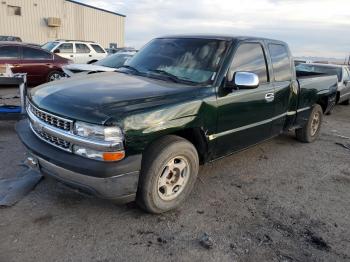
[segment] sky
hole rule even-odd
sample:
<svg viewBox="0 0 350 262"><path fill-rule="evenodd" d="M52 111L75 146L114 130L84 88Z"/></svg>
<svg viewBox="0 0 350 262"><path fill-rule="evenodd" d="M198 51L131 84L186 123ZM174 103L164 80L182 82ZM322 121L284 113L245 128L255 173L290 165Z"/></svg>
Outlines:
<svg viewBox="0 0 350 262"><path fill-rule="evenodd" d="M139 48L153 38L159 36L173 34L184 34L199 33L259 36L286 41L290 46L294 56L305 56L332 57L342 59L350 55L350 0L216 0L121 0L76 0L86 4L117 12L126 15L126 45Z"/></svg>

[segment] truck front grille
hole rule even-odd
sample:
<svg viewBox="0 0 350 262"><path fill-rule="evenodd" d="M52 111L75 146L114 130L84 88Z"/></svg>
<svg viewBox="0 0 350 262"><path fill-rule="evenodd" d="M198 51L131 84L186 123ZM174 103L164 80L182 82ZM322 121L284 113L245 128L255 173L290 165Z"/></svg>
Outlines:
<svg viewBox="0 0 350 262"><path fill-rule="evenodd" d="M49 143L55 146L65 150L67 151L71 151L70 144L71 143L64 140L51 135L44 132L40 131L34 129L34 132L44 140Z"/></svg>
<svg viewBox="0 0 350 262"><path fill-rule="evenodd" d="M57 128L62 129L60 130L70 131L72 127L72 123L74 123L70 120L59 117L43 111L37 108L33 105L30 103L28 103L28 107L31 112L37 117L48 124Z"/></svg>

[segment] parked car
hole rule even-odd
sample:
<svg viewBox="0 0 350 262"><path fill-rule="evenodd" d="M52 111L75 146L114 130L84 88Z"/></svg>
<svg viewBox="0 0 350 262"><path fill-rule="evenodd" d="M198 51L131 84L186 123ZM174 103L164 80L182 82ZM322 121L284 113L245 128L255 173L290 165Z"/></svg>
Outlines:
<svg viewBox="0 0 350 262"><path fill-rule="evenodd" d="M314 63L309 64L301 64L297 66L297 72L299 76L312 75L336 75L338 79L337 98L337 103L341 104L350 105L350 72L349 68L345 65L322 64Z"/></svg>
<svg viewBox="0 0 350 262"><path fill-rule="evenodd" d="M28 94L28 120L21 121L17 126L19 137L32 154L27 162L45 174L71 186L107 199L126 202L136 199L138 204L148 212L159 213L176 208L187 199L196 181L199 165L206 163L241 150L276 136L287 130L295 130L297 139L303 142L313 142L319 137L324 112L331 109L335 103L337 81L336 76L307 77L297 79L288 45L280 41L250 37L208 36L172 36L154 39L141 50L123 67L116 72L107 72L79 77L37 87Z"/></svg>
<svg viewBox="0 0 350 262"><path fill-rule="evenodd" d="M22 42L21 38L20 37L12 36L8 36L0 35L0 41L11 41L18 42Z"/></svg>
<svg viewBox="0 0 350 262"><path fill-rule="evenodd" d="M133 57L136 52L120 52L115 54L98 61L91 64L70 64L63 67L63 70L66 75L70 77L76 74L84 72L86 73L89 72L105 72L114 71L124 65L127 61Z"/></svg>
<svg viewBox="0 0 350 262"><path fill-rule="evenodd" d="M34 86L59 79L63 76L62 66L66 65L70 62L69 60L56 55L46 51L38 47L28 44L16 42L0 42L0 64L4 65L9 64L13 73L27 73L27 82L29 86Z"/></svg>
<svg viewBox="0 0 350 262"><path fill-rule="evenodd" d="M90 64L95 62L106 57L107 53L98 43L85 41L71 40L56 40L56 41L45 43L42 48L50 52L57 54L62 57L72 60L76 63L82 64L86 63Z"/></svg>

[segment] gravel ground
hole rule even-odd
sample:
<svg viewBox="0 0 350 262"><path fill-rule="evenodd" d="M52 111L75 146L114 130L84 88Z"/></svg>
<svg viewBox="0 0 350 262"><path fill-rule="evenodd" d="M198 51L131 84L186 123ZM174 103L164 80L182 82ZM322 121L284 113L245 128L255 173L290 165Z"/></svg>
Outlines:
<svg viewBox="0 0 350 262"><path fill-rule="evenodd" d="M83 196L50 179L44 179L28 196L11 208L0 208L0 261L6 262L17 261L210 261L350 261L350 151L335 143L350 143L347 139L337 137L338 134L350 137L350 107L338 106L332 116L326 116L320 139L311 145L297 142L292 134L286 134L250 149L202 167L195 189L189 200L178 210L159 216L142 213L134 203L120 206L95 198ZM14 122L2 122L0 126L0 177L11 177L22 169L19 165L24 158L24 150L14 131Z"/></svg>

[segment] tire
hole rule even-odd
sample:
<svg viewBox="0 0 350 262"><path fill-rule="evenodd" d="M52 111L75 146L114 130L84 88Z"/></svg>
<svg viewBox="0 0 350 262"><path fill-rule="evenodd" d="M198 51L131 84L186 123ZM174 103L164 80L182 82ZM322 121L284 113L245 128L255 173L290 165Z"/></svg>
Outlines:
<svg viewBox="0 0 350 262"><path fill-rule="evenodd" d="M190 194L194 186L198 174L199 164L199 160L197 151L193 144L186 140L180 137L171 135L172 136L166 136L158 140L149 147L146 151L143 158L138 190L137 195L137 202L139 206L147 212L157 214L169 211L174 209L181 205Z"/></svg>
<svg viewBox="0 0 350 262"><path fill-rule="evenodd" d="M307 124L302 128L296 130L296 136L298 140L304 143L311 143L315 141L319 136L323 118L323 111L320 105L316 104L313 108L311 113L310 114Z"/></svg>
<svg viewBox="0 0 350 262"><path fill-rule="evenodd" d="M47 82L51 82L54 81L59 80L65 75L62 72L58 71L53 71L49 73L47 77Z"/></svg>
<svg viewBox="0 0 350 262"><path fill-rule="evenodd" d="M343 105L349 105L350 103L350 99L344 101L340 104Z"/></svg>

